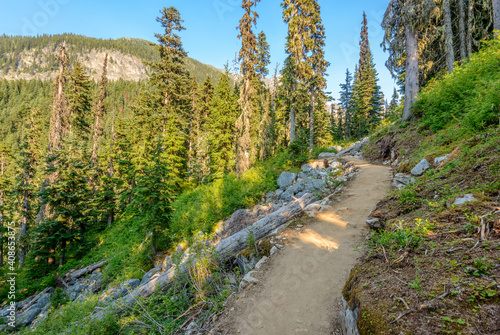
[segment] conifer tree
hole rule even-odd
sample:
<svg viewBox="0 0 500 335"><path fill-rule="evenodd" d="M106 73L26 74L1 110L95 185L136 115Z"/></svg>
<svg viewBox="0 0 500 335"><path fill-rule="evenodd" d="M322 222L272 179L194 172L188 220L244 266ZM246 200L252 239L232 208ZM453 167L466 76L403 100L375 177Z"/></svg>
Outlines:
<svg viewBox="0 0 500 335"><path fill-rule="evenodd" d="M270 63L270 47L267 41L267 37L262 30L257 37L257 47L258 61L256 67L256 71L260 79L265 78L269 73L268 67Z"/></svg>
<svg viewBox="0 0 500 335"><path fill-rule="evenodd" d="M20 203L21 221L21 226L19 236L19 268L23 267L28 247L29 242L26 237L29 231L34 216L33 212L35 199L34 198L36 190L39 185L36 185L35 180L37 169L41 156L40 140L41 132L39 124L40 122L40 112L36 109L32 109L29 116L24 123L24 133L20 144L20 148L18 164L20 171L16 179L16 184L14 188L14 192Z"/></svg>
<svg viewBox="0 0 500 335"><path fill-rule="evenodd" d="M181 184L186 171L186 167L188 126L190 103L189 91L191 85L185 63L187 55L183 48L181 40L177 33L185 29L182 25L183 21L178 10L174 7L167 7L160 11L161 16L156 19L164 29L164 34L154 34L158 41L156 47L160 55L160 60L149 64L153 70L150 81L154 87L152 91L154 101L161 101L161 106L152 106L160 125L163 139L163 155L166 162L169 162L170 180L177 184Z"/></svg>
<svg viewBox="0 0 500 335"><path fill-rule="evenodd" d="M234 169L235 153L233 144L235 129L234 129L239 110L238 105L238 99L232 91L228 68L219 80L212 100L211 100L209 122L207 122L207 128L209 136L209 145L210 167L211 173L213 178L222 178L224 174L230 172Z"/></svg>
<svg viewBox="0 0 500 335"><path fill-rule="evenodd" d="M450 4L450 0L443 0L443 6L445 35L446 57L447 69L449 73L453 72L455 59L454 48L453 38L452 23L451 11Z"/></svg>
<svg viewBox="0 0 500 335"><path fill-rule="evenodd" d="M347 68L346 72L346 76L345 83L340 85L341 89L340 96L340 105L344 113L345 120L344 125L345 129L339 128L345 136L346 140L351 137L351 125L353 113L353 98L352 79L353 81L352 75ZM341 138L345 138L342 135ZM342 120L342 117L339 119Z"/></svg>
<svg viewBox="0 0 500 335"><path fill-rule="evenodd" d="M355 104L355 109L356 131L358 137L365 136L371 128L377 125L380 120L381 100L381 92L378 83L378 77L372 55L368 38L368 25L365 12L363 14L360 47L360 58L357 72L353 86L353 97Z"/></svg>
<svg viewBox="0 0 500 335"><path fill-rule="evenodd" d="M1 142L0 145L0 267L4 266L3 265L4 251L4 240L3 242L4 234L4 229L5 207L5 202L9 187L10 187L10 182L6 175L6 171L8 163L9 163L11 154L9 148L5 143Z"/></svg>
<svg viewBox="0 0 500 335"><path fill-rule="evenodd" d="M236 170L239 177L250 167L252 150L251 135L251 130L250 128L252 115L255 111L257 91L256 88L257 80L257 76L255 68L258 62L257 45L257 39L253 32L252 28L256 23L258 15L252 8L261 0L243 0L242 7L245 11L243 16L240 20L240 24L237 28L240 32L238 36L242 41L242 48L240 49L239 58L242 62L241 67L241 72L243 79L242 85L240 89L240 97L239 101L241 108L241 114L237 120L236 124L237 132L237 145Z"/></svg>
<svg viewBox="0 0 500 335"><path fill-rule="evenodd" d="M99 80L99 89L98 94L95 105L93 110L93 114L94 122L92 130L93 134L93 140L91 160L91 166L93 169L97 162L97 158L98 154L100 138L102 134L103 129L102 128L103 117L105 116L106 112L105 100L107 96L107 86L108 80L107 75L107 71L108 53L105 56L100 82Z"/></svg>

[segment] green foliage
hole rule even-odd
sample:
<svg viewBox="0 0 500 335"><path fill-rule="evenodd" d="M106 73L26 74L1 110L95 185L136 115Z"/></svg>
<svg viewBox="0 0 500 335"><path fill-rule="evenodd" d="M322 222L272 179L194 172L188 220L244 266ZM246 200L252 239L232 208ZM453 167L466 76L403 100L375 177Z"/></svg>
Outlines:
<svg viewBox="0 0 500 335"><path fill-rule="evenodd" d="M260 199L263 194L276 189L276 181L282 171L291 167L291 162L287 153L278 153L275 157L265 162L259 163L248 171L239 179L233 174L229 174L209 184L199 186L193 189L183 192L172 205L173 209L173 214L170 227L170 232L178 241L190 236L197 231L210 232L214 229L216 223L227 218L238 209L249 207Z"/></svg>
<svg viewBox="0 0 500 335"><path fill-rule="evenodd" d="M68 303L69 299L69 298L65 291L61 288L56 288L50 299L50 304L51 302L52 307L57 308Z"/></svg>
<svg viewBox="0 0 500 335"><path fill-rule="evenodd" d="M416 113L422 116L424 125L434 131L442 129L453 120L458 120L468 127L474 130L482 130L491 125L499 122L500 113L499 109L500 103L500 96L498 92L500 88L500 69L498 65L498 59L500 55L500 40L487 41L482 50L472 56L469 62L456 67L452 73L446 75L441 79L435 79L420 93L419 98L415 106Z"/></svg>
<svg viewBox="0 0 500 335"><path fill-rule="evenodd" d="M383 246L388 249L394 251L405 248L418 249L425 243L425 238L428 232L435 229L435 224L425 220L417 219L414 223L410 224L404 222L400 222L390 229L386 229L378 233L373 233L369 245L373 247Z"/></svg>

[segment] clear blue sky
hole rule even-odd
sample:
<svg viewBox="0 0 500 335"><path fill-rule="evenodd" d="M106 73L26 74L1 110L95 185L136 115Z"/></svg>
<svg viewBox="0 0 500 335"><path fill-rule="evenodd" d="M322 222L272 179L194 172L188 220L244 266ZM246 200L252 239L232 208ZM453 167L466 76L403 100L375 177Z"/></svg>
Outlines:
<svg viewBox="0 0 500 335"><path fill-rule="evenodd" d="M147 0L143 1L117 0L0 0L0 34L23 35L73 33L91 37L106 38L132 37L155 41L153 33L162 31L155 19L162 7L175 6L180 12L187 30L181 33L183 44L190 57L222 69L226 62L232 60L240 47L236 27L242 14L241 0ZM359 56L359 37L363 10L367 13L369 25L369 37L383 91L390 99L395 84L384 64L387 58L380 46L384 34L380 25L388 0L319 0L327 38L326 45L326 58L332 64L328 70L328 90L337 99L340 83L344 81L346 67L353 71ZM282 64L285 57L284 48L286 33L286 26L283 21L280 5L281 0L261 0L256 9L260 16L257 25L257 32L263 30L266 34L271 47L272 62L270 73L277 63Z"/></svg>

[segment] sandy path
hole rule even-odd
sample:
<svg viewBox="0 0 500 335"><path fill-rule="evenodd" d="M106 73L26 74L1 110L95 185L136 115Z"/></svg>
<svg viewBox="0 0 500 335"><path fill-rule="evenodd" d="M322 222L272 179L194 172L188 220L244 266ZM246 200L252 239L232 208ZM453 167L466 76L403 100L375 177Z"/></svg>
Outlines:
<svg viewBox="0 0 500 335"><path fill-rule="evenodd" d="M313 218L301 219L306 226L282 251L269 259L264 268L257 277L259 283L242 292L237 300L232 305L218 328L221 334L266 335L313 334L336 334L339 306L338 302L344 285L359 253L354 249L363 242L368 231L365 221L378 202L385 196L390 186L390 170L386 167L371 165L364 161L348 158L360 168L360 173L351 181L332 205L332 211L319 213Z"/></svg>

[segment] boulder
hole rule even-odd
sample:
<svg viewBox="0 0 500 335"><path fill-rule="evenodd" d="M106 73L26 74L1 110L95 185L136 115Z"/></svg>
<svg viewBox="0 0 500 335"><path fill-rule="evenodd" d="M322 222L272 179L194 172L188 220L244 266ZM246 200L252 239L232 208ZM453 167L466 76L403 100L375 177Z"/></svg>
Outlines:
<svg viewBox="0 0 500 335"><path fill-rule="evenodd" d="M366 222L370 228L371 229L377 231L384 229L385 227L384 223L378 218L369 218L371 219L367 219Z"/></svg>
<svg viewBox="0 0 500 335"><path fill-rule="evenodd" d="M342 332L340 332L344 335L360 335L357 324L359 316L359 309L356 305L352 311L343 296L342 298L343 310L338 313L340 313L340 317Z"/></svg>
<svg viewBox="0 0 500 335"><path fill-rule="evenodd" d="M306 173L310 173L313 169L313 168L309 163L307 164L302 165L301 170L302 168L302 171Z"/></svg>
<svg viewBox="0 0 500 335"><path fill-rule="evenodd" d="M399 188L399 189L403 188L403 187L415 182L415 177L414 179L411 175L402 173L399 173L395 175L393 181L393 186Z"/></svg>
<svg viewBox="0 0 500 335"><path fill-rule="evenodd" d="M431 166L427 160L425 159L424 159L418 163L411 171L411 174L415 176L420 176L424 174L427 170L431 168Z"/></svg>
<svg viewBox="0 0 500 335"><path fill-rule="evenodd" d="M307 182L305 189L306 192L313 193L316 191L323 189L325 187L326 183L324 180L318 179L312 179Z"/></svg>
<svg viewBox="0 0 500 335"><path fill-rule="evenodd" d="M292 186L291 188L289 188L284 192L281 194L280 199L281 199L287 202L291 201L293 196L295 195L293 188Z"/></svg>
<svg viewBox="0 0 500 335"><path fill-rule="evenodd" d="M270 251L270 256L272 256L278 253L279 249L275 246L273 246Z"/></svg>
<svg viewBox="0 0 500 335"><path fill-rule="evenodd" d="M296 183L291 186L291 190L293 190L293 193L296 194L301 192L305 190L307 182L306 180L302 179L298 179Z"/></svg>
<svg viewBox="0 0 500 335"><path fill-rule="evenodd" d="M466 194L462 197L460 197L455 200L453 204L457 206L465 204L469 202L477 201L478 199L475 198L473 194Z"/></svg>
<svg viewBox="0 0 500 335"><path fill-rule="evenodd" d="M93 293L95 293L101 289L102 278L102 274L100 271L96 271L90 276L89 280L90 284L88 287L88 290Z"/></svg>
<svg viewBox="0 0 500 335"><path fill-rule="evenodd" d="M243 274L247 273L253 269L255 267L259 260L256 256L252 254L251 254L248 259L247 256L243 254L241 254L237 256L235 261Z"/></svg>
<svg viewBox="0 0 500 335"><path fill-rule="evenodd" d="M66 292L68 296L70 301L72 301L76 299L81 292L87 288L87 286L79 282L77 282L77 283L71 286L67 289L66 288Z"/></svg>
<svg viewBox="0 0 500 335"><path fill-rule="evenodd" d="M167 267L171 267L172 263L173 262L171 257L167 255L164 260L162 264L162 268L166 271L168 271Z"/></svg>
<svg viewBox="0 0 500 335"><path fill-rule="evenodd" d="M255 269L258 270L264 265L268 258L269 257L263 256L257 263L255 266Z"/></svg>
<svg viewBox="0 0 500 335"><path fill-rule="evenodd" d="M250 284L254 284L260 282L252 276L258 272L254 271L251 271L245 275L240 284L239 289L241 290L246 288Z"/></svg>
<svg viewBox="0 0 500 335"><path fill-rule="evenodd" d="M439 166L440 163L446 159L449 155L445 155L445 156L435 158L434 161L434 166Z"/></svg>
<svg viewBox="0 0 500 335"><path fill-rule="evenodd" d="M284 190L288 188L289 186L293 184L297 177L297 174L288 172L283 172L280 176L277 182L278 185L280 189Z"/></svg>

